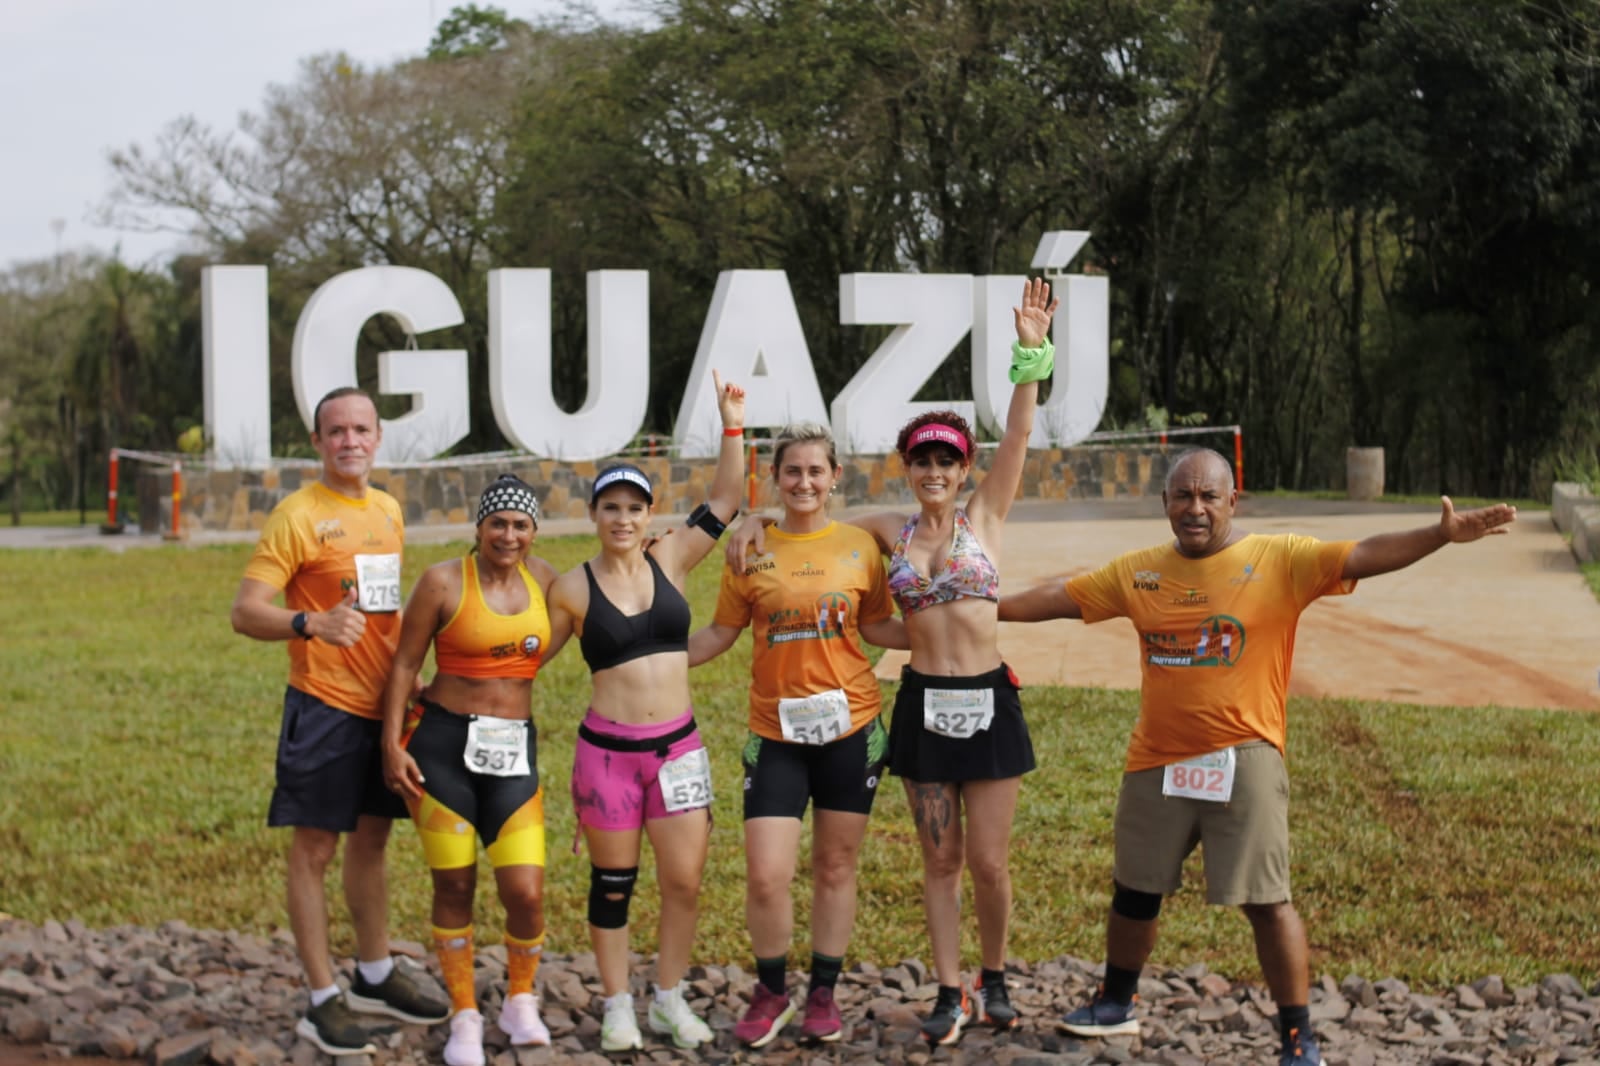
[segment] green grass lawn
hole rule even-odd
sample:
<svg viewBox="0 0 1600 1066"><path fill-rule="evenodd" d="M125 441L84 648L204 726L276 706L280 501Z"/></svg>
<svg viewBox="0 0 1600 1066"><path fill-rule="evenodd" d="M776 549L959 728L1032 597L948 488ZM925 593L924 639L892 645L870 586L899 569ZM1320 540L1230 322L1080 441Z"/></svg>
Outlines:
<svg viewBox="0 0 1600 1066"><path fill-rule="evenodd" d="M20 525L26 527L76 526L80 525L95 526L104 522L106 518L106 510L102 500L99 507L90 506L82 515L84 521L80 523L80 512L76 510L24 511L20 515ZM2 509L0 513L0 525L11 526L11 516L9 509Z"/></svg>
<svg viewBox="0 0 1600 1066"><path fill-rule="evenodd" d="M0 551L7 607L0 621L0 910L31 920L77 917L95 926L182 918L195 926L267 931L286 923L280 882L286 834L264 828L286 663L285 648L233 635L226 615L250 548L165 546L123 555L96 550ZM1600 978L1600 911L1593 893L1600 862L1600 733L1588 714L1531 710L1429 708L1334 699L1291 703L1295 899L1310 931L1316 972L1401 977L1434 989L1496 972L1519 984L1556 970ZM1134 693L1035 687L1023 695L1042 769L1025 780L1012 857L1016 900L1011 954L1036 960L1063 954L1099 959L1109 884L1111 822L1123 751L1138 708ZM700 720L712 753L718 798L697 958L749 964L744 927L738 754L744 735L749 638L691 677ZM587 704L588 678L574 646L542 674L534 689L549 822L548 922L551 951L586 951L587 858L570 854L575 830L566 791L574 732ZM920 906L920 864L903 794L891 783L880 795L863 861L854 956L883 963L928 953ZM1181 966L1200 960L1231 976L1259 976L1245 921L1234 911L1204 906L1197 860L1185 890L1167 904L1154 963ZM427 933L427 877L412 830L397 828L391 865L395 934L420 941ZM636 947L650 951L656 911L648 859L633 909ZM539 552L563 570L593 553L591 537L542 541ZM718 574L711 559L693 574L690 595L697 620L709 618ZM407 553L407 583L426 565L460 551L459 546L415 546ZM501 926L487 873L480 879L479 924L492 936ZM969 913L965 960L975 966L976 934ZM336 937L348 947L348 922L336 907ZM798 892L798 928L806 929L806 891Z"/></svg>

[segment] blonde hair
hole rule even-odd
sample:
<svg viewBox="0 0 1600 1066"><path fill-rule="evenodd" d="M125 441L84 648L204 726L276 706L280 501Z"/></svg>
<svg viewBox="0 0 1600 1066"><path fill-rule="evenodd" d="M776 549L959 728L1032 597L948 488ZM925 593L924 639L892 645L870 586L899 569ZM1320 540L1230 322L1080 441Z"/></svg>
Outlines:
<svg viewBox="0 0 1600 1066"><path fill-rule="evenodd" d="M784 455L789 446L797 444L820 443L825 445L830 471L838 468L835 442L828 428L816 422L800 422L786 425L779 429L774 437L774 455L772 464L774 476L782 463Z"/></svg>

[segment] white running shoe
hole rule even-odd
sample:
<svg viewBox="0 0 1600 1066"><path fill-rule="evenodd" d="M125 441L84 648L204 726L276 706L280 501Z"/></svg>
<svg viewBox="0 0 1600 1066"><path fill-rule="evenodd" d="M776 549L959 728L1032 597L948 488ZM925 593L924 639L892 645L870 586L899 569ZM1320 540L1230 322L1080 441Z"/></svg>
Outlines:
<svg viewBox="0 0 1600 1066"><path fill-rule="evenodd" d="M550 1032L540 1016L538 998L529 992L508 997L504 1002L498 1021L499 1028L509 1037L514 1046L538 1045L542 1046L550 1044Z"/></svg>
<svg viewBox="0 0 1600 1066"><path fill-rule="evenodd" d="M449 1020L450 1035L443 1049L443 1059L447 1066L485 1066L485 1056L483 1044L483 1017L477 1009L460 1010Z"/></svg>
<svg viewBox="0 0 1600 1066"><path fill-rule="evenodd" d="M632 994L621 993L607 1000L601 1028L601 1050L609 1052L643 1049L642 1035L637 1023Z"/></svg>
<svg viewBox="0 0 1600 1066"><path fill-rule="evenodd" d="M648 1013L648 1022L652 1032L669 1037L677 1048L693 1050L703 1043L710 1043L715 1038L712 1030L699 1018L695 1015L685 1000L681 983L666 993L665 998L658 996L652 1000Z"/></svg>

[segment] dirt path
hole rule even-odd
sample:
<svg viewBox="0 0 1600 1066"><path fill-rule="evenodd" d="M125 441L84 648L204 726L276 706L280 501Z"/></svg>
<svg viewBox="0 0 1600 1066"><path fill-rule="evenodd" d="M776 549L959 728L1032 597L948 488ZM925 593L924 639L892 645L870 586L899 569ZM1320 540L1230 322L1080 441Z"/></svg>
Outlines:
<svg viewBox="0 0 1600 1066"><path fill-rule="evenodd" d="M1364 581L1352 596L1324 599L1304 613L1299 629L1291 688L1292 695L1345 697L1451 706L1495 705L1600 710L1600 609L1547 511L1523 514L1507 536L1445 548L1407 570ZM1088 509L1083 505L1020 504L1007 528L1001 567L1005 590L1020 590L1047 578L1064 578L1096 567L1122 551L1149 546L1171 538L1158 500ZM1140 671L1130 623L1119 620L1090 626L1068 621L1001 625L1001 650L1025 684L1065 684L1137 689ZM1309 534L1326 540L1351 539L1428 524L1438 512L1385 507L1356 514L1323 513L1339 505L1315 501L1243 502L1235 524L1248 532ZM896 678L906 655L890 652L878 664L879 677Z"/></svg>

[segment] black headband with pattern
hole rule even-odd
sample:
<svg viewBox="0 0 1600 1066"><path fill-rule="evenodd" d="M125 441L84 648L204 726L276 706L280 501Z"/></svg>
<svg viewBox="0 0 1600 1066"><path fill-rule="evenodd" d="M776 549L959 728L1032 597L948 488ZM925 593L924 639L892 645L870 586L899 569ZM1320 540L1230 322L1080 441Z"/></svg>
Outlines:
<svg viewBox="0 0 1600 1066"><path fill-rule="evenodd" d="M499 511L514 511L527 514L537 526L539 518L538 503L533 491L526 483L512 477L502 477L489 485L482 494L478 508L476 522L480 524L486 516Z"/></svg>

